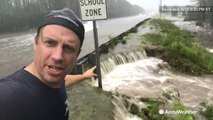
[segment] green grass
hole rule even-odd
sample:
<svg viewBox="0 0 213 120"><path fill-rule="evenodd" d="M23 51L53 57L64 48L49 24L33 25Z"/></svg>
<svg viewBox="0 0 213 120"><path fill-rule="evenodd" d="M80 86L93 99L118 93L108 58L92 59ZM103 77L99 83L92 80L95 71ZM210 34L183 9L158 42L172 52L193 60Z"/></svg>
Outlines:
<svg viewBox="0 0 213 120"><path fill-rule="evenodd" d="M204 102L200 104L206 109L200 113L202 114L202 115L206 117L207 120L213 120L213 104L208 104Z"/></svg>
<svg viewBox="0 0 213 120"><path fill-rule="evenodd" d="M204 73L208 74L212 74L213 72L213 55L210 53L199 44L197 40L199 39L190 32L185 30L182 30L167 20L155 19L154 19L150 21L150 25L154 26L156 31L153 33L148 33L143 36L142 35L142 40L146 40L144 41L149 42L154 46L158 46L159 48L163 48L161 52L158 52L161 54L157 54L157 57L166 61L174 68L174 70L182 72L196 75L200 75Z"/></svg>
<svg viewBox="0 0 213 120"><path fill-rule="evenodd" d="M172 118L175 120L195 120L194 116L192 115L194 114L176 114L172 115ZM174 101L172 104L172 109L176 111L179 110L183 111L187 111L188 109L183 105L179 102L178 101Z"/></svg>
<svg viewBox="0 0 213 120"><path fill-rule="evenodd" d="M130 33L137 33L138 31L137 27L134 27L130 29L129 32Z"/></svg>
<svg viewBox="0 0 213 120"><path fill-rule="evenodd" d="M131 113L136 115L140 117L144 120L195 120L193 114L163 114L159 114L159 110L163 108L164 104L162 101L155 99L145 98L141 97L140 100L148 105L146 106L148 107L140 109L134 104L131 105L130 110ZM171 106L171 108L167 108L164 110L173 111L187 111L188 109L178 101L174 101L168 106Z"/></svg>
<svg viewBox="0 0 213 120"><path fill-rule="evenodd" d="M110 38L109 47L109 48L114 49L115 46L119 43L119 39L108 37Z"/></svg>
<svg viewBox="0 0 213 120"><path fill-rule="evenodd" d="M170 120L168 116L159 114L159 110L162 103L163 102L154 99L146 98L141 97L140 100L148 105L147 106L146 108L142 108L140 111L137 106L133 104L131 107L131 113L134 114L135 114L140 117L144 120Z"/></svg>

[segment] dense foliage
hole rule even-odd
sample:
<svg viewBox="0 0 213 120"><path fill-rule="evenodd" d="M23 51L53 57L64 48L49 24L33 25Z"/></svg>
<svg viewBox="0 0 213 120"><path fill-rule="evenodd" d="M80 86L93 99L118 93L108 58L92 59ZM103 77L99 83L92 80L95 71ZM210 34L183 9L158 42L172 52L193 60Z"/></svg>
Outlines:
<svg viewBox="0 0 213 120"><path fill-rule="evenodd" d="M200 113L208 119L206 120L213 120L213 113L212 115L213 111L213 104L208 104L205 102L201 103L201 105L206 109Z"/></svg>
<svg viewBox="0 0 213 120"><path fill-rule="evenodd" d="M157 30L153 33L149 33L143 36L147 42L148 41L152 43L152 45L158 46L161 50L157 56L166 61L176 70L181 72L199 75L203 73L213 74L213 55L210 53L198 43L196 37L191 33L189 31L183 30L177 27L167 20L155 19L154 19L149 22L153 25L154 25Z"/></svg>
<svg viewBox="0 0 213 120"><path fill-rule="evenodd" d="M72 9L78 15L80 15L79 10L79 5L78 0L0 0L0 24L0 33L15 32L19 32L27 30L32 29L38 24L38 22L42 17L45 14L49 11L54 9L58 9L66 7ZM139 14L139 13L143 13L144 11L141 7L137 6L131 4L125 0L106 0L108 8L107 9L109 18L116 17L121 17Z"/></svg>

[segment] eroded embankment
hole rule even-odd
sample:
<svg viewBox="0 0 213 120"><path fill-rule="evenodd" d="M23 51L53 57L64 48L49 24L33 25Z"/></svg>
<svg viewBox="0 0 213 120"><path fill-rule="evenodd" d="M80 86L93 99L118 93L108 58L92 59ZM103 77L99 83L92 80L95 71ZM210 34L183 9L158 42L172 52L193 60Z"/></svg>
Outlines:
<svg viewBox="0 0 213 120"><path fill-rule="evenodd" d="M153 56L155 51L155 47L150 44L145 45L153 48L152 51L149 51L152 56L140 57L142 58L138 62L121 65L115 65L115 69L109 70L103 79L103 89L104 89L113 93L109 94L95 88L92 88L88 85L80 85L79 87L73 88L69 91L71 102L71 116L77 120L83 119L95 119L99 120L108 119L114 119L112 111L113 104L121 108L114 114L118 114L117 119L119 118L131 120L136 119L135 117L128 114L121 114L119 113L127 111L144 119L161 119L165 120L169 119L176 119L203 120L205 116L201 116L203 108L199 103L211 103L213 100L213 76L211 75L196 76L184 74L185 73L171 72L173 71L169 65L164 61ZM102 61L107 60L107 58L111 56L111 54L119 54L122 52L126 52L139 49L142 49L141 43L142 35L152 32L156 30L146 24L138 27L135 33L132 33L125 36L121 37L121 39L113 39L110 43L107 51L109 52L102 57ZM160 115L158 110L178 110L187 111L185 110L198 111L194 114L184 115ZM118 103L111 103L112 95L116 93L122 100ZM121 107L120 104L123 104L124 107ZM121 41L121 43L115 42L116 41ZM106 62L114 62L110 60ZM76 96L73 97L74 93ZM72 102L74 104L72 107ZM122 109L127 109L123 111Z"/></svg>

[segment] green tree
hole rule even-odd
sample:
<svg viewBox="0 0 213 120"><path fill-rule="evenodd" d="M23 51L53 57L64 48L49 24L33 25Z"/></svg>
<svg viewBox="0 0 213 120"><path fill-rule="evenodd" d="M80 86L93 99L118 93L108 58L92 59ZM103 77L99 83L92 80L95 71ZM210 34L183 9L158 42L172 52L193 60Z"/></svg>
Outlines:
<svg viewBox="0 0 213 120"><path fill-rule="evenodd" d="M78 4L79 0L0 0L0 17L0 33L19 32L27 31L35 28L38 23L44 14L48 13L51 10L56 9L60 9L66 7L71 9L79 16L80 14ZM141 7L135 5L131 5L130 3L125 0L106 0L108 4L108 16L109 18L118 17L122 17L126 16L135 15L144 11Z"/></svg>
<svg viewBox="0 0 213 120"><path fill-rule="evenodd" d="M188 12L188 14L185 19L186 20L192 20L200 22L209 24L209 25L213 26L213 14L212 10L211 12L205 11L207 12ZM213 0L191 0L196 3L194 4L198 6L203 6L203 7L207 6L209 7L213 7Z"/></svg>

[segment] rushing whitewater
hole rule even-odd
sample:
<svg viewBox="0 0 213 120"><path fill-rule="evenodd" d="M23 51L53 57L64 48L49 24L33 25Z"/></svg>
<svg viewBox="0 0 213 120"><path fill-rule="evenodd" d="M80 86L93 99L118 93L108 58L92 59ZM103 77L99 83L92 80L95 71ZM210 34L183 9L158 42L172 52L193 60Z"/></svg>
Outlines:
<svg viewBox="0 0 213 120"><path fill-rule="evenodd" d="M161 60L156 58L145 58L134 63L130 63L117 66L115 69L103 78L103 89L108 91L117 92L129 96L134 97L138 97L142 96L147 97L156 98L160 97L160 93L165 92L169 90L176 89L180 92L180 97L182 102L186 105L192 107L196 107L200 103L204 101L213 101L213 80L212 76L197 77L181 74L176 74L171 72L168 64Z"/></svg>
<svg viewBox="0 0 213 120"><path fill-rule="evenodd" d="M121 64L123 64L135 62L139 60L147 57L146 52L145 53L144 49L140 48L140 49L130 51L122 52L118 53L120 54L114 54L107 58L101 62L101 69L103 76L103 77L111 71L116 67Z"/></svg>
<svg viewBox="0 0 213 120"><path fill-rule="evenodd" d="M211 102L213 101L213 76L206 76L198 77L182 74L176 74L170 71L170 67L167 63L162 60L152 57L144 57L144 58L132 63L128 63L115 66L115 61L111 60L107 60L105 64L114 64L115 68L110 72L106 71L101 73L109 73L104 76L102 80L103 88L106 91L110 91L114 93L117 93L131 97L136 99L141 97L152 98L157 98L161 97L163 92L167 92L177 90L180 94L180 101L186 106L190 108L197 109L198 105L202 102L206 101ZM127 115L127 108L125 108L122 102L119 98L115 98L113 102L116 108L115 107L116 114L115 119L120 120L139 120L141 119L129 113ZM112 69L109 65L108 69ZM107 70L106 68L101 70Z"/></svg>
<svg viewBox="0 0 213 120"><path fill-rule="evenodd" d="M164 61L160 59L153 57L147 57L143 50L139 52L141 57L138 57L132 61L127 59L131 59L131 56L138 56L138 51L133 51L128 53L127 52L114 54L101 62L101 69L103 74L102 85L104 90L123 95L129 96L133 101L131 102L138 102L137 105L143 105L143 103L138 103L141 102L136 100L141 97L150 98L157 98L162 97L162 93L166 93L172 91L178 92L180 96L179 97L180 102L190 109L193 109L199 111L199 104L203 102L207 102L212 103L213 101L213 75L208 75L197 77L199 76L193 76L185 74L177 73L172 72L170 66ZM115 106L115 120L142 120L139 118L129 113L123 102L120 98L116 96L113 101L113 103ZM135 40L142 32L144 34L143 30L147 28L140 27L138 33L133 35Z"/></svg>

